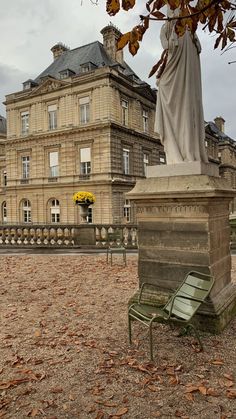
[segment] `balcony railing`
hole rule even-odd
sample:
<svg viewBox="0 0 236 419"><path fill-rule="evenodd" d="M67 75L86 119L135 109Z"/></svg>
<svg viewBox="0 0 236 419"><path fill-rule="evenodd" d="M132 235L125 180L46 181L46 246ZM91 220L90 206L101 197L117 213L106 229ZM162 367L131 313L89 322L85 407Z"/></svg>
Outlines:
<svg viewBox="0 0 236 419"><path fill-rule="evenodd" d="M64 225L58 224L32 225L34 224L26 225L16 225L4 224L0 226L0 247L45 247L68 248L78 247L80 236L80 228L84 229L84 225ZM113 233L112 244L118 245L121 244L130 249L137 249L137 225L98 224L85 224L86 228L93 230L95 239L91 247L99 249L107 248L110 243L110 233Z"/></svg>

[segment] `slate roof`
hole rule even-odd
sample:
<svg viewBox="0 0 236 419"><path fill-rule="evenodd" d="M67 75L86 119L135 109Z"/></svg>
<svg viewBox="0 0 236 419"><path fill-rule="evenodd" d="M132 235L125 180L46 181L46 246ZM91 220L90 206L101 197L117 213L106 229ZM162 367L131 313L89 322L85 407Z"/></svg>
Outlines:
<svg viewBox="0 0 236 419"><path fill-rule="evenodd" d="M51 76L57 79L60 79L60 72L64 70L69 69L73 71L76 75L81 74L81 65L91 62L97 67L110 66L115 66L120 64L112 60L107 54L103 46L103 44L98 41L70 50L63 52L61 56L56 59L53 63L42 72L34 81L39 84L42 77ZM141 84L143 83L139 78L128 65L124 62L122 66L124 67L123 72L124 75L134 77L136 82Z"/></svg>
<svg viewBox="0 0 236 419"><path fill-rule="evenodd" d="M5 134L6 134L6 118L0 115L0 133Z"/></svg>
<svg viewBox="0 0 236 419"><path fill-rule="evenodd" d="M227 140L235 142L234 141L234 140L224 133L225 132L220 131L216 124L214 122L210 121L211 122L207 122L205 126L206 132L210 133L209 134L214 136L218 138L220 140L218 141L223 141Z"/></svg>

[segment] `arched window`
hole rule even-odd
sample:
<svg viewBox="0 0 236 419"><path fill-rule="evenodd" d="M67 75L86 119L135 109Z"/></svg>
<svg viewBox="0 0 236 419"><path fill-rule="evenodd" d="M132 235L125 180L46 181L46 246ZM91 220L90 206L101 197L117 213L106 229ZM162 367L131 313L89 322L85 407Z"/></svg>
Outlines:
<svg viewBox="0 0 236 419"><path fill-rule="evenodd" d="M53 199L51 200L50 211L50 215L51 223L60 223L60 205L58 200L57 199Z"/></svg>
<svg viewBox="0 0 236 419"><path fill-rule="evenodd" d="M3 222L7 222L7 205L5 200L2 204L2 220Z"/></svg>
<svg viewBox="0 0 236 419"><path fill-rule="evenodd" d="M30 223L31 221L31 204L29 200L25 199L22 202L22 221L25 223Z"/></svg>

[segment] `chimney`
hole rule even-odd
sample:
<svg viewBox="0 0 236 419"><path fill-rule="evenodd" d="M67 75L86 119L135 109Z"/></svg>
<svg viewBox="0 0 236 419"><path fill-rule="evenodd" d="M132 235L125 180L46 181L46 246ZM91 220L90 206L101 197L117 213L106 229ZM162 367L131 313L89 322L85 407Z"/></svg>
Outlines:
<svg viewBox="0 0 236 419"><path fill-rule="evenodd" d="M54 61L61 56L64 52L69 50L68 46L67 48L63 43L58 43L52 47L51 50L53 54L54 60Z"/></svg>
<svg viewBox="0 0 236 419"><path fill-rule="evenodd" d="M219 116L220 117L216 117L214 120L215 123L217 127L220 131L224 133L224 127L225 121L223 117Z"/></svg>
<svg viewBox="0 0 236 419"><path fill-rule="evenodd" d="M103 44L104 48L108 55L111 59L120 63L121 64L123 64L123 50L121 50L117 51L117 41L122 34L111 22L110 24L105 27L101 30L101 34L103 35Z"/></svg>

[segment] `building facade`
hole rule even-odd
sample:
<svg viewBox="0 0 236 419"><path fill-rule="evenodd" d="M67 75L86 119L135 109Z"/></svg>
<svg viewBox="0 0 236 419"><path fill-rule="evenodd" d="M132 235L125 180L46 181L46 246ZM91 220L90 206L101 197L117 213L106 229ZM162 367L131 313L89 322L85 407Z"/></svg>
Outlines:
<svg viewBox="0 0 236 419"><path fill-rule="evenodd" d="M2 222L15 223L79 223L78 209L72 201L72 193L82 190L93 192L97 202L90 208L89 221L96 223L122 223L135 221L132 205L125 197L125 193L132 189L137 179L144 177L147 164L165 163L163 150L159 140L153 129L154 125L156 93L147 83L141 81L124 61L122 51L116 51L116 41L120 33L113 25L109 25L101 31L104 43L96 42L71 50L62 44L55 45L52 49L54 61L36 80L28 80L23 83L23 90L6 96L7 126L7 139L5 149L7 182L3 183L0 194L1 206L6 206L5 215L1 214Z"/></svg>
<svg viewBox="0 0 236 419"><path fill-rule="evenodd" d="M123 52L116 50L116 42L121 33L111 24L102 29L103 43L97 41L72 50L60 43L52 47L53 63L34 80L28 80L23 83L23 90L6 96L7 126L6 138L6 119L0 116L0 167L1 175L0 196L1 222L12 224L32 223L37 224L76 224L80 222L79 212L72 200L73 193L79 191L90 191L96 196L96 203L90 208L88 221L99 224L119 224L135 222L135 212L131 202L124 195L132 189L138 179L145 177L147 165L165 164L165 155L161 144L154 130L154 124L156 101L156 91L140 79L124 61ZM231 187L236 188L236 149L235 142L224 134L224 120L220 117L206 124L206 145L210 162L220 165L220 174L228 180Z"/></svg>

